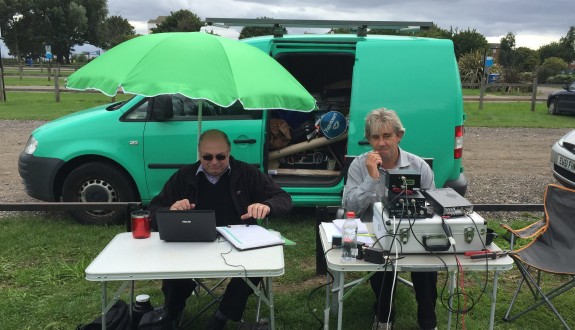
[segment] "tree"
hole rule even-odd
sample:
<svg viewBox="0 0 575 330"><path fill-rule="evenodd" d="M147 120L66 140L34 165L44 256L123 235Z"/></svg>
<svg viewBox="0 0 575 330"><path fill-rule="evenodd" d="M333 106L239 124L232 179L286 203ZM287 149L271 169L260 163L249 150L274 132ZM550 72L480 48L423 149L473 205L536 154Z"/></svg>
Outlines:
<svg viewBox="0 0 575 330"><path fill-rule="evenodd" d="M239 39L243 39L252 37L268 35L274 35L275 33L275 28L273 27L262 27L250 26L246 26L242 28L240 32ZM257 17L257 19L273 19L265 16L263 17ZM282 32L287 34L287 29L283 28Z"/></svg>
<svg viewBox="0 0 575 330"><path fill-rule="evenodd" d="M539 55L537 51L526 47L518 47L515 51L515 57L517 61L518 65L522 67L523 71L534 71L537 66L538 66L539 62Z"/></svg>
<svg viewBox="0 0 575 330"><path fill-rule="evenodd" d="M152 33L173 32L195 32L200 31L200 29L204 24L200 17L194 13L188 10L183 9L175 12L171 12L169 16L166 17L165 21L159 24L156 28L152 28Z"/></svg>
<svg viewBox="0 0 575 330"><path fill-rule="evenodd" d="M575 59L575 26L571 26L565 37L562 37L558 43L562 46L563 50L561 58L567 62L568 63L572 63Z"/></svg>
<svg viewBox="0 0 575 330"><path fill-rule="evenodd" d="M506 36L500 39L500 46L498 58L498 63L505 67L514 65L515 59L514 60L515 52L515 36L512 32L508 32Z"/></svg>
<svg viewBox="0 0 575 330"><path fill-rule="evenodd" d="M461 80L464 83L471 83L473 84L480 83L482 78L484 74L484 54L483 50L473 50L461 56L458 61L458 64Z"/></svg>
<svg viewBox="0 0 575 330"><path fill-rule="evenodd" d="M541 46L538 51L540 56L540 61L542 62L549 58L554 57L558 57L564 60L565 62L570 63L575 60L575 26L571 26L569 30L565 36L561 38L559 42L553 42L549 44Z"/></svg>
<svg viewBox="0 0 575 330"><path fill-rule="evenodd" d="M105 36L102 30L104 28L103 25L108 14L107 0L78 0L86 10L87 26L84 36L84 40L88 43L93 45L97 45L101 43L106 42Z"/></svg>
<svg viewBox="0 0 575 330"><path fill-rule="evenodd" d="M35 36L32 28L33 24L33 18L30 12L30 4L29 0L5 0L0 2L0 28L2 32L2 38L11 55L16 56L20 62L20 55L27 55L37 53L37 47L34 46Z"/></svg>
<svg viewBox="0 0 575 330"><path fill-rule="evenodd" d="M423 37L441 39L451 39L453 35L452 31L440 28L437 25L433 24L431 28L427 30L422 30L416 33L417 36Z"/></svg>
<svg viewBox="0 0 575 330"><path fill-rule="evenodd" d="M464 54L477 50L483 51L487 49L488 43L485 37L474 29L472 30L468 28L467 30L459 32L454 33L452 40L454 44L454 49L457 60Z"/></svg>
<svg viewBox="0 0 575 330"><path fill-rule="evenodd" d="M567 70L568 64L562 59L558 57L550 57L545 60L541 66L538 75L538 79L542 82L546 82L548 78L561 73L563 71Z"/></svg>
<svg viewBox="0 0 575 330"><path fill-rule="evenodd" d="M119 44L136 36L135 28L129 23L127 19L123 18L120 16L111 16L105 19L101 31L101 42L95 46L97 46L105 50L109 49Z"/></svg>

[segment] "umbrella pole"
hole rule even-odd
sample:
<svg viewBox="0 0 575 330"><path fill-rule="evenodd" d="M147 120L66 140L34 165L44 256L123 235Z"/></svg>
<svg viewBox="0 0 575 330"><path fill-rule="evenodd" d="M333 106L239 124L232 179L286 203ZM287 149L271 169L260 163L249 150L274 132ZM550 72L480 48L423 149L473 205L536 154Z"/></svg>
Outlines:
<svg viewBox="0 0 575 330"><path fill-rule="evenodd" d="M198 105L198 117L197 124L198 128L197 137L197 161L199 161L200 160L199 143L200 136L202 132L202 115L203 101L204 100L200 99Z"/></svg>

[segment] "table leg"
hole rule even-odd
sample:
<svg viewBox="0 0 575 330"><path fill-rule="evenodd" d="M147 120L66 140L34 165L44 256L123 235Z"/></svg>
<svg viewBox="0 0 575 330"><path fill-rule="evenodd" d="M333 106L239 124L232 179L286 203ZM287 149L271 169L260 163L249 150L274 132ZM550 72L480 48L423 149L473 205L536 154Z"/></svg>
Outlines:
<svg viewBox="0 0 575 330"><path fill-rule="evenodd" d="M265 281L266 281L266 285L268 293L268 297L270 304L269 303L270 313L270 324L271 330L275 330L275 318L274 309L275 309L273 297L272 279L271 277L267 277Z"/></svg>
<svg viewBox="0 0 575 330"><path fill-rule="evenodd" d="M329 330L329 322L331 306L331 290L333 286L333 281L331 285L327 284L326 285L326 296L324 312L324 330ZM326 283L330 283L330 276L328 272L326 272Z"/></svg>
<svg viewBox="0 0 575 330"><path fill-rule="evenodd" d="M494 274L492 293L491 301L490 322L489 329L492 330L494 327L494 321L496 305L497 294L498 284L498 279L499 271L495 271Z"/></svg>
<svg viewBox="0 0 575 330"><path fill-rule="evenodd" d="M101 282L101 294L102 312L101 314L102 320L101 330L106 330L106 312L107 302L106 281L102 281L104 282Z"/></svg>
<svg viewBox="0 0 575 330"><path fill-rule="evenodd" d="M448 311L448 322L447 329L451 329L452 314L453 304L453 294L455 286L456 278L456 273L454 272L448 272L449 282L449 288Z"/></svg>
<svg viewBox="0 0 575 330"><path fill-rule="evenodd" d="M342 329L343 309L343 299L345 287L345 273L341 272L339 276L338 301L338 325L337 329L340 330Z"/></svg>

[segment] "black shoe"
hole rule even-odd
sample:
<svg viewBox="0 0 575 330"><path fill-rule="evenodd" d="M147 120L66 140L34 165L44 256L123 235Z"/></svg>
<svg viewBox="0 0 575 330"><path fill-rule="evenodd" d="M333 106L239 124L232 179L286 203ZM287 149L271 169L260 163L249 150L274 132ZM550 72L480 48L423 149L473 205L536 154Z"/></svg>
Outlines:
<svg viewBox="0 0 575 330"><path fill-rule="evenodd" d="M172 330L176 329L173 320L169 319L165 313L162 307L160 307L143 315L140 321L138 329L153 329Z"/></svg>
<svg viewBox="0 0 575 330"><path fill-rule="evenodd" d="M254 323L250 322L246 322L242 320L242 321L238 323L237 330L268 330L270 329L270 325L267 319L263 319L258 322L254 322Z"/></svg>

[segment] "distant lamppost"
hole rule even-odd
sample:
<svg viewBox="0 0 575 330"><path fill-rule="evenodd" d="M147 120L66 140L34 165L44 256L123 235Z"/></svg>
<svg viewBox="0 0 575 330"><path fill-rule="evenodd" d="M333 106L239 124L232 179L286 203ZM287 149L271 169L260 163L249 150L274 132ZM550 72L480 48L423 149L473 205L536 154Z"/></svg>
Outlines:
<svg viewBox="0 0 575 330"><path fill-rule="evenodd" d="M13 17L13 23L12 23L14 28L16 39L16 51L17 61L19 69L20 80L22 80L22 65L19 51L19 47L18 32L14 26L14 24L15 24L20 21L23 17L23 15L21 14L15 14Z"/></svg>

